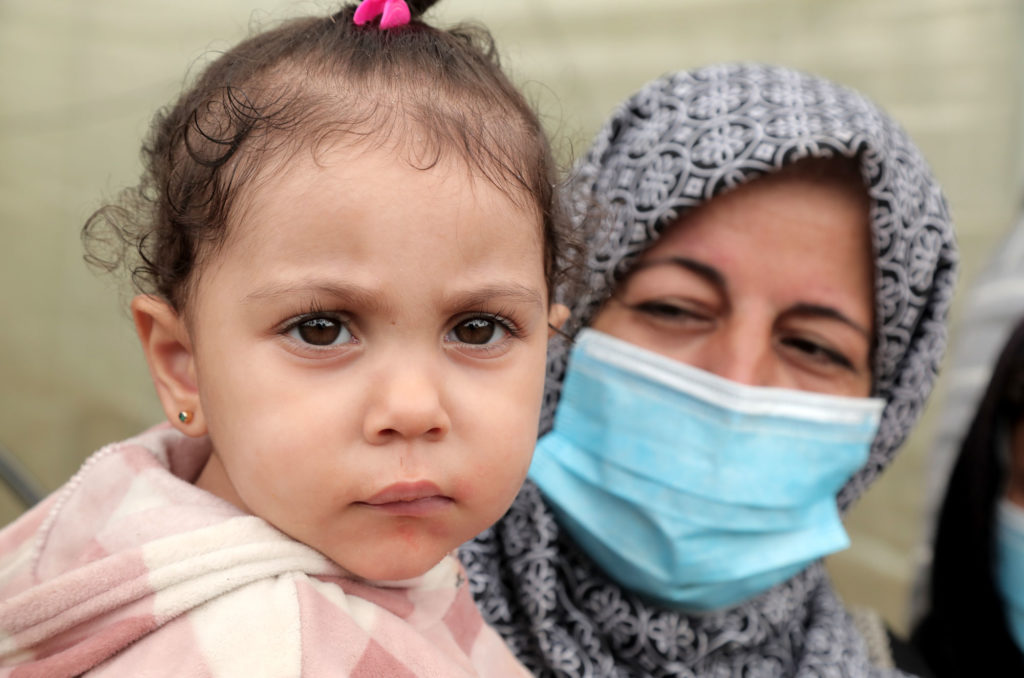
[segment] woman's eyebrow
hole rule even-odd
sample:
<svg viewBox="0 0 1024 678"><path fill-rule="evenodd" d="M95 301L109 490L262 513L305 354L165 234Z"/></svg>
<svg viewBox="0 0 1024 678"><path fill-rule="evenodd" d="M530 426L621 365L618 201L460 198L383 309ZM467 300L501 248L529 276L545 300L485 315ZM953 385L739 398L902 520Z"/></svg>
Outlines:
<svg viewBox="0 0 1024 678"><path fill-rule="evenodd" d="M836 320L845 324L856 330L870 340L873 338L870 330L852 319L834 307L810 303L799 303L787 309L787 314L818 317Z"/></svg>
<svg viewBox="0 0 1024 678"><path fill-rule="evenodd" d="M631 271L634 272L661 265L673 265L689 271L700 277L723 293L729 288L725 277L719 270L705 263L687 257L675 256L643 262L635 266Z"/></svg>

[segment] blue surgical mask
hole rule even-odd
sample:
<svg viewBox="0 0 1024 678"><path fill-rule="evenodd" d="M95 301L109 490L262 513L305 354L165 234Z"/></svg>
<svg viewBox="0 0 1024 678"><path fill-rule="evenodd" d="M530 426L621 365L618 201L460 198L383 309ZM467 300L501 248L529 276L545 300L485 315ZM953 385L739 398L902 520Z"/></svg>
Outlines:
<svg viewBox="0 0 1024 678"><path fill-rule="evenodd" d="M554 509L560 525L608 575L625 587L668 606L693 612L733 606L793 576L814 560L850 545L836 506L836 492L866 461L884 403L881 399L839 397L786 389L740 385L593 330L582 330L575 342L552 431L540 439L529 474Z"/></svg>
<svg viewBox="0 0 1024 678"><path fill-rule="evenodd" d="M1024 653L1024 509L1004 498L997 507L995 530L996 584L1004 603L1006 619L1011 634L1020 650Z"/></svg>

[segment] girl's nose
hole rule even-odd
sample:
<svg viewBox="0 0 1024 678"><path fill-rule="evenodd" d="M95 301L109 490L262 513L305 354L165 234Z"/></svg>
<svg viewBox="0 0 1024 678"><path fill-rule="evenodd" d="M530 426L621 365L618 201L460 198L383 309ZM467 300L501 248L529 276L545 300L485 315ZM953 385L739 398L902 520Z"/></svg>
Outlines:
<svg viewBox="0 0 1024 678"><path fill-rule="evenodd" d="M435 441L443 439L449 431L451 424L442 396L442 376L423 366L404 361L387 366L381 370L369 398L370 404L364 420L364 438L372 444L383 444L398 439L409 440L419 438Z"/></svg>

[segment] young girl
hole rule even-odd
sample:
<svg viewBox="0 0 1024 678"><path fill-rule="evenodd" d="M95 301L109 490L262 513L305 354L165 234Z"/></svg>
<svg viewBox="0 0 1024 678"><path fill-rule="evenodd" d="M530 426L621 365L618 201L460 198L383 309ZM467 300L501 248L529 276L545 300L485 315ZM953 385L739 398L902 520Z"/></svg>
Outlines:
<svg viewBox="0 0 1024 678"><path fill-rule="evenodd" d="M216 59L176 104L158 115L144 153L147 165L141 185L93 217L83 231L92 261L128 270L140 292L130 307L168 423L95 453L67 484L0 534L0 673L16 676L404 676L519 675L523 670L474 609L452 550L499 518L511 503L531 461L541 400L549 324L559 326L564 310L549 304L566 237L553 188L553 162L538 120L499 68L488 35L464 29L437 31L416 18L433 2L368 1L329 17L299 19L251 38Z"/></svg>

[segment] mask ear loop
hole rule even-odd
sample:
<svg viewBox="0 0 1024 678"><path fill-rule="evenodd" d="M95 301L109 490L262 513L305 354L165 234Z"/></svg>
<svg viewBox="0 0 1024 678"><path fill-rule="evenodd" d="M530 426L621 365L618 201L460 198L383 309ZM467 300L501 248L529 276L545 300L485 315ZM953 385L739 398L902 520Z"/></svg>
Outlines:
<svg viewBox="0 0 1024 678"><path fill-rule="evenodd" d="M549 329L564 339L571 344L574 343L574 336L570 335L561 329L555 326L548 322Z"/></svg>

